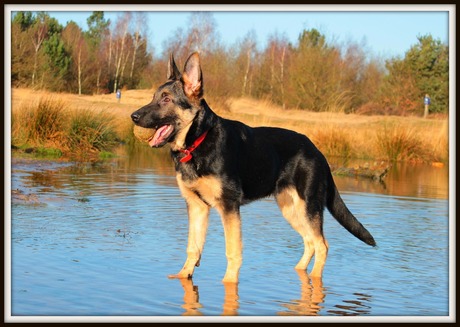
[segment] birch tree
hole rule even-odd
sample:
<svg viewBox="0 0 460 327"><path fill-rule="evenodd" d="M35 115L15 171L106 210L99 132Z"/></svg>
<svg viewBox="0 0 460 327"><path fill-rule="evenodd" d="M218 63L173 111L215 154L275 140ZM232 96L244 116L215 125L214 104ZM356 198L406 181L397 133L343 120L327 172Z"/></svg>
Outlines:
<svg viewBox="0 0 460 327"><path fill-rule="evenodd" d="M247 86L249 85L251 69L253 64L252 62L255 55L256 49L256 35L254 30L251 30L246 36L243 41L241 47L241 54L244 59L244 67L242 84L241 95L244 96L251 93L250 88Z"/></svg>
<svg viewBox="0 0 460 327"><path fill-rule="evenodd" d="M35 80L37 75L38 63L39 52L46 37L48 32L48 28L47 21L48 15L43 12L39 12L32 27L31 39L34 49L34 62L33 67L32 78L31 82L32 86L35 86Z"/></svg>
<svg viewBox="0 0 460 327"><path fill-rule="evenodd" d="M126 62L128 54L126 51L126 45L129 27L129 23L132 15L131 12L127 12L119 17L117 22L115 26L114 37L114 56L115 72L113 78L113 84L114 82L113 90L116 91L119 87L122 71Z"/></svg>
<svg viewBox="0 0 460 327"><path fill-rule="evenodd" d="M134 22L133 39L133 48L130 74L129 76L131 81L133 78L134 70L138 52L141 46L143 46L146 42L146 38L148 34L148 30L147 17L145 12L137 12L133 15L135 16ZM141 36L144 35L144 37Z"/></svg>
<svg viewBox="0 0 460 327"><path fill-rule="evenodd" d="M103 88L103 84L106 84L105 78L108 82L108 75L110 70L111 48L111 31L110 29L111 21L104 18L104 12L100 11L94 11L92 15L87 20L88 30L86 34L88 42L89 51L91 54L92 64L90 65L95 72L95 77L93 81L95 85L96 93L99 94Z"/></svg>
<svg viewBox="0 0 460 327"><path fill-rule="evenodd" d="M87 66L87 44L84 37L83 33L80 27L74 22L71 22L67 24L62 33L62 37L69 52L71 52L73 77L77 79L77 84L78 94L81 95L83 87L83 72Z"/></svg>

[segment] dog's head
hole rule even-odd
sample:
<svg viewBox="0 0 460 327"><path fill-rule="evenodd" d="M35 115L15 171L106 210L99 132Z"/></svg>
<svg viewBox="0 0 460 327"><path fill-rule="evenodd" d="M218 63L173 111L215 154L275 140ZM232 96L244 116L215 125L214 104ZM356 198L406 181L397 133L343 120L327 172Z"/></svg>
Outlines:
<svg viewBox="0 0 460 327"><path fill-rule="evenodd" d="M149 144L154 147L163 147L166 143L177 142L179 138L184 138L187 130L191 125L194 119L201 108L199 104L203 94L202 75L198 53L192 53L186 62L183 73L181 74L175 63L172 54L169 60L167 82L160 86L154 94L151 102L134 112L131 116L134 123L141 127L148 128L152 128L156 130Z"/></svg>

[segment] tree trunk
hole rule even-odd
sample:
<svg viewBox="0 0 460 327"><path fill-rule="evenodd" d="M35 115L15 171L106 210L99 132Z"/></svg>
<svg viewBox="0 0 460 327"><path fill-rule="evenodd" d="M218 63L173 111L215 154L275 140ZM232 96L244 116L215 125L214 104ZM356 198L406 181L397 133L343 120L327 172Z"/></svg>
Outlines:
<svg viewBox="0 0 460 327"><path fill-rule="evenodd" d="M81 95L82 91L81 75L82 71L81 58L81 46L80 46L78 54L78 94Z"/></svg>
<svg viewBox="0 0 460 327"><path fill-rule="evenodd" d="M136 57L138 48L139 48L140 44L139 39L140 39L140 35L138 31L137 33L136 31L135 36L133 48L133 54L132 58L130 76L130 80L132 80Z"/></svg>
<svg viewBox="0 0 460 327"><path fill-rule="evenodd" d="M116 69L114 81L114 93L118 90L120 82L120 74L124 68L124 64L122 67L123 52L124 52L125 45L125 41L128 30L128 26L127 21L124 26L123 37L122 35L121 42L121 46L120 46L118 54L118 58L116 58Z"/></svg>
<svg viewBox="0 0 460 327"><path fill-rule="evenodd" d="M34 66L32 76L32 87L34 87L35 81L35 77L37 72L38 60L38 50L36 49L34 57Z"/></svg>
<svg viewBox="0 0 460 327"><path fill-rule="evenodd" d="M273 102L273 94L275 86L275 79L276 81L275 74L275 46L273 45L272 44L270 53L271 57L270 74L271 75L270 82L270 98Z"/></svg>
<svg viewBox="0 0 460 327"><path fill-rule="evenodd" d="M100 94L100 77L102 73L102 69L100 67L97 72L96 87L96 94Z"/></svg>
<svg viewBox="0 0 460 327"><path fill-rule="evenodd" d="M285 55L286 47L283 47L282 55L280 65L281 65L280 74L280 86L281 96L282 108L285 109L285 100L284 81L284 67Z"/></svg>
<svg viewBox="0 0 460 327"><path fill-rule="evenodd" d="M243 83L242 91L242 95L243 97L246 93L246 90L248 78L250 68L251 60L251 49L249 48L247 52L247 64L245 73Z"/></svg>

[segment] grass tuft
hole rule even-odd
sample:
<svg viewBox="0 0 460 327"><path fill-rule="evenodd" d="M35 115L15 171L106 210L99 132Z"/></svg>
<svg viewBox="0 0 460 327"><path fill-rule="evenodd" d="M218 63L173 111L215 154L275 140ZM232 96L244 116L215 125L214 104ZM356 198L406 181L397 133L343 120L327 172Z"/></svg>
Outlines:
<svg viewBox="0 0 460 327"><path fill-rule="evenodd" d="M73 157L76 158L89 159L87 158L97 156L100 152L113 148L117 143L117 135L113 127L113 116L103 112L94 111L89 109L75 110L70 117L69 126L66 136L67 139L65 145L70 151Z"/></svg>
<svg viewBox="0 0 460 327"><path fill-rule="evenodd" d="M18 148L33 148L36 156L54 158L65 156L77 160L88 160L94 157L98 157L100 152L108 152L120 142L114 127L114 117L104 112L87 109L71 109L64 101L50 97L40 98L37 102L31 102L13 111L11 128L12 140L12 145Z"/></svg>
<svg viewBox="0 0 460 327"><path fill-rule="evenodd" d="M349 158L353 156L353 150L352 143L353 145L352 135L345 130L334 126L326 126L323 128L317 128L311 136L312 140L318 148L322 151L324 155L328 156L332 156L345 158Z"/></svg>
<svg viewBox="0 0 460 327"><path fill-rule="evenodd" d="M385 123L382 129L378 130L376 139L377 141L377 146L383 156L385 156L388 160L393 162L406 160L411 161L423 161L426 156L425 148L420 140L418 135L414 128L407 126L403 126L400 124L391 124Z"/></svg>
<svg viewBox="0 0 460 327"><path fill-rule="evenodd" d="M12 114L12 141L25 144L26 143L36 146L40 146L52 144L55 141L59 141L60 138L64 129L64 122L63 118L66 104L63 101L54 99L49 97L50 98L41 98L37 103L27 105L18 112Z"/></svg>

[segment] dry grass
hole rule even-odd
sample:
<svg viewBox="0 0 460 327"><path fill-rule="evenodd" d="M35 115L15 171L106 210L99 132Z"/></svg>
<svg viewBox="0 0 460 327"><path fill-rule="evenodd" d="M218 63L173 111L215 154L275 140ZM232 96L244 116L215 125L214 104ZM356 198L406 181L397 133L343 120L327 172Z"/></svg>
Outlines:
<svg viewBox="0 0 460 327"><path fill-rule="evenodd" d="M258 101L246 98L231 100L228 110L209 100L209 104L217 113L226 118L239 120L251 126L273 126L291 129L306 135L328 156L337 156L351 158L366 158L384 160L404 160L429 162L448 162L448 118L425 119L416 117L382 116L367 116L337 112L309 112L298 110L285 110L266 101ZM135 110L151 101L153 90L128 90L123 93L119 104L114 94L87 96L80 96L73 94L60 94L35 91L28 89L13 89L12 94L13 115L12 138L13 143L19 141L20 135L17 122L18 116L17 111L29 106L35 106L42 99L52 98L54 102L62 104L78 114L88 112L110 114L110 126L119 138L128 143L136 142L132 139L132 124L129 116Z"/></svg>
<svg viewBox="0 0 460 327"><path fill-rule="evenodd" d="M51 97L46 98L40 98L22 105L19 109L13 110L12 117L12 143L17 143L48 146L54 146L62 137L63 130L65 129L62 118L65 114L65 103L58 99L54 99Z"/></svg>
<svg viewBox="0 0 460 327"><path fill-rule="evenodd" d="M425 119L418 117L380 116L368 116L335 112L307 112L299 110L284 110L269 103L248 99L237 99L232 102L231 111L227 116L233 119L240 119L253 126L265 125L288 128L307 135L326 156L336 156L350 158L366 158L393 161L436 162L447 162L449 149L448 118Z"/></svg>
<svg viewBox="0 0 460 327"><path fill-rule="evenodd" d="M40 154L50 153L63 155L72 159L86 161L98 158L101 153L108 152L115 146L119 144L119 136L115 129L116 125L114 115L103 110L76 108L63 96L50 94L43 94L38 97L24 101L17 107L13 104L11 130L12 144L18 147L30 149Z"/></svg>

